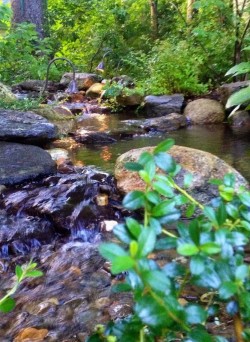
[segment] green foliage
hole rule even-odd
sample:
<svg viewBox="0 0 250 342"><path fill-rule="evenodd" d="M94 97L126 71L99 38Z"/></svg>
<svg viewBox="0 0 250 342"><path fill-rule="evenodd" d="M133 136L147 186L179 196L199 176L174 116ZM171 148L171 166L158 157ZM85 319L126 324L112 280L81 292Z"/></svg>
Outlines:
<svg viewBox="0 0 250 342"><path fill-rule="evenodd" d="M171 138L156 146L152 154L144 152L137 162L126 165L129 170L137 172L145 183L145 191L132 191L125 196L123 202L124 207L129 210L144 210L143 219L127 218L125 223L117 225L113 231L119 243L103 243L100 247L100 253L111 262L113 273L127 272L125 282L115 286L114 291L131 291L134 299L133 314L127 318L110 323L107 327L100 326L89 341L163 341L227 341L224 337L212 336L206 329L206 323L215 315L220 316L220 309L225 307L228 314L234 322L234 326L242 336L248 336L249 331L247 327L250 317L249 303L250 299L250 267L245 261L245 247L249 243L250 233L250 193L242 186L236 190L234 174L227 174L223 180L212 180L218 187L219 196L205 206L198 202L174 181L174 177L179 173L180 167L167 151L175 143ZM201 287L205 293L210 295L207 303L189 300L187 304L181 305L179 299L188 291L189 285ZM161 267L152 256L160 250L175 249L177 255L185 258L184 264L179 257ZM185 176L184 187L190 186L192 176ZM190 219L190 214L185 209L192 206L192 216L195 212L195 218ZM175 223L176 230L169 230L169 223ZM246 327L245 332L241 326ZM188 220L182 220L185 216Z"/></svg>
<svg viewBox="0 0 250 342"><path fill-rule="evenodd" d="M0 4L0 36L2 30L3 32L8 29L10 25L11 11L9 6L4 4Z"/></svg>
<svg viewBox="0 0 250 342"><path fill-rule="evenodd" d="M49 37L42 40L39 39L34 25L27 23L18 24L15 29L10 29L0 40L0 81L4 83L16 83L23 80L30 79L45 79L47 67L53 48ZM50 75L53 79L58 76L58 71L55 66Z"/></svg>
<svg viewBox="0 0 250 342"><path fill-rule="evenodd" d="M44 274L40 271L36 269L37 265L37 264L31 261L28 264L20 266L18 264L15 269L15 273L16 277L15 282L13 286L7 293L4 297L0 299L0 311L4 313L6 313L12 310L15 306L15 302L13 298L12 298L21 283L24 279L29 278L39 277L43 275Z"/></svg>
<svg viewBox="0 0 250 342"><path fill-rule="evenodd" d="M40 101L38 98L37 100L33 99L28 99L28 98L26 99L10 101L5 101L0 99L0 108L7 109L17 110L21 110L26 111L34 109L39 107L40 103Z"/></svg>
<svg viewBox="0 0 250 342"><path fill-rule="evenodd" d="M250 83L249 86L238 91L230 96L227 102L226 107L229 108L233 106L237 106L237 110L241 104L249 103L250 101ZM236 65L227 71L226 76L230 76L234 77L239 75L246 74L250 73L250 62L243 62L237 65ZM247 108L248 109L250 108L250 104Z"/></svg>

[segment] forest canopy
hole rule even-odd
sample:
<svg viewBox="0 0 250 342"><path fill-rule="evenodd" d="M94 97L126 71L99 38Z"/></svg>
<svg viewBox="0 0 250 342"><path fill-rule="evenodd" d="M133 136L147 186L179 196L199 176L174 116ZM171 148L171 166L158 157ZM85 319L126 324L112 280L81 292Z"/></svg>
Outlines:
<svg viewBox="0 0 250 342"><path fill-rule="evenodd" d="M235 64L245 61L249 56L249 50L244 50L250 43L249 31L250 21L250 6L248 1L220 0L175 0L171 1L159 0L52 0L13 0L8 4L6 0L0 6L0 81L10 84L26 79L45 79L48 62L55 57L65 57L71 60L79 72L93 72L100 61L105 62L105 76L109 77L119 74L126 74L134 78L137 84L147 93L161 94L170 92L201 93L224 81L226 71ZM58 79L65 70L64 64L52 67L51 79Z"/></svg>

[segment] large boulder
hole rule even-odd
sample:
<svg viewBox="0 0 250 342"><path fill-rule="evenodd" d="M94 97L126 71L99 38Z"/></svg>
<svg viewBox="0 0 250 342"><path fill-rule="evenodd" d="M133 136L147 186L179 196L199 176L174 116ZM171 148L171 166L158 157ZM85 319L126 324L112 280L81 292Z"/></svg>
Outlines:
<svg viewBox="0 0 250 342"><path fill-rule="evenodd" d="M154 96L152 95L146 96L144 100L145 104L146 113L148 117L156 117L170 114L171 113L180 113L184 104L184 96L181 94L173 94L175 95L170 95Z"/></svg>
<svg viewBox="0 0 250 342"><path fill-rule="evenodd" d="M209 99L198 99L189 103L185 108L184 113L188 120L193 124L214 124L221 123L224 121L225 117L225 112L224 108L218 101Z"/></svg>
<svg viewBox="0 0 250 342"><path fill-rule="evenodd" d="M8 87L1 83L0 84L0 100L7 102L9 102L17 100L17 98L15 96Z"/></svg>
<svg viewBox="0 0 250 342"><path fill-rule="evenodd" d="M103 86L104 88L105 84L99 83L94 83L86 92L86 96L90 97L91 98L96 98L100 97L103 91Z"/></svg>
<svg viewBox="0 0 250 342"><path fill-rule="evenodd" d="M155 131L164 132L173 131L181 128L187 126L187 120L185 116L181 114L176 113L172 113L170 114L165 116L148 119L143 122L141 126L141 127L147 131Z"/></svg>
<svg viewBox="0 0 250 342"><path fill-rule="evenodd" d="M220 96L220 100L223 105L226 105L228 98L234 93L243 88L247 87L250 83L250 81L240 81L238 82L234 82L226 84L224 84L218 89Z"/></svg>
<svg viewBox="0 0 250 342"><path fill-rule="evenodd" d="M209 180L215 178L222 179L226 173L233 173L236 178L236 184L249 185L241 174L221 159L210 153L196 149L180 146L173 146L169 152L182 167L181 171L176 178L176 183L182 187L184 175L190 172L193 176L193 182L189 190L197 199L203 202L207 202L217 194L216 187L208 183ZM127 171L124 167L125 162L132 162L137 161L142 152L152 152L155 147L144 147L146 148L135 149L122 154L117 160L115 168L115 176L118 188L122 193L127 193L134 190L145 190L145 183L140 178L136 172Z"/></svg>
<svg viewBox="0 0 250 342"><path fill-rule="evenodd" d="M238 133L249 133L250 131L250 115L249 111L244 110L240 110L233 113L233 114L228 120L230 125L233 130L234 131Z"/></svg>
<svg viewBox="0 0 250 342"><path fill-rule="evenodd" d="M1 124L0 129L0 140L26 143L30 143L40 145L56 138L57 136L57 131L56 126L52 124L47 120L41 116L36 114L32 112L24 112L12 110L8 110L0 109L0 120Z"/></svg>
<svg viewBox="0 0 250 342"><path fill-rule="evenodd" d="M101 77L99 75L91 73L76 73L75 76L76 83L79 90L86 90L92 86L93 84L98 82L101 81ZM60 81L60 85L67 87L69 84L73 79L73 73L65 73Z"/></svg>
<svg viewBox="0 0 250 342"><path fill-rule="evenodd" d="M17 91L25 91L40 92L44 89L46 81L44 80L26 80L24 81L19 83L12 86L12 90L16 92ZM59 86L59 84L52 81L48 81L47 84L46 90L51 92L55 92L58 90Z"/></svg>
<svg viewBox="0 0 250 342"><path fill-rule="evenodd" d="M19 144L15 143L5 142L0 142L0 184L9 185L18 184L22 182L35 179L41 176L47 175L56 172L56 166L49 153L40 148L36 146Z"/></svg>

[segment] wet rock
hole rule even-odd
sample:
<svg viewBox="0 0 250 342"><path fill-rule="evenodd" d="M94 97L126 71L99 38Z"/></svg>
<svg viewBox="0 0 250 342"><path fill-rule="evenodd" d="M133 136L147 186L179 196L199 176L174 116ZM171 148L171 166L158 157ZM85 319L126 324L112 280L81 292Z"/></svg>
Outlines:
<svg viewBox="0 0 250 342"><path fill-rule="evenodd" d="M70 235L74 238L90 241L96 238L100 229L100 222L107 220L116 220L121 218L121 209L116 207L116 203L120 203L120 199L113 179L110 175L96 171L89 170L89 168L82 168L82 173L76 173L72 166L73 173L48 177L40 182L28 185L19 190L12 190L7 193L2 200L2 205L7 208L9 213L15 213L21 210L22 214L43 218L49 221L58 233ZM102 206L97 202L96 198L101 196L107 197L107 202Z"/></svg>
<svg viewBox="0 0 250 342"><path fill-rule="evenodd" d="M69 154L67 150L66 149L58 148L54 148L46 151L51 155L51 156L54 161L61 160L59 159L68 160L69 158Z"/></svg>
<svg viewBox="0 0 250 342"><path fill-rule="evenodd" d="M242 81L240 82L236 82L225 84L224 84L218 89L220 96L221 103L224 105L226 105L228 98L235 92L243 88L247 87L250 83L249 81Z"/></svg>
<svg viewBox="0 0 250 342"><path fill-rule="evenodd" d="M173 113L180 113L184 104L184 96L181 94L176 94L172 95L168 95L156 96L150 95L145 97L145 100L144 98L146 112L148 117L157 117L170 114Z"/></svg>
<svg viewBox="0 0 250 342"><path fill-rule="evenodd" d="M46 243L51 242L55 235L54 229L51 224L48 220L36 217L32 217L27 215L18 215L18 216L7 214L2 209L0 212L0 222L1 226L0 233L0 257L7 257L10 255L22 254L21 255L27 254L30 250L35 249L40 247L42 243Z"/></svg>
<svg viewBox="0 0 250 342"><path fill-rule="evenodd" d="M142 124L141 126L144 130L149 131L155 131L164 132L173 131L181 128L187 126L187 120L185 116L181 114L175 113L171 113L171 114L164 116L145 120Z"/></svg>
<svg viewBox="0 0 250 342"><path fill-rule="evenodd" d="M53 106L55 107L48 105L43 105L33 110L34 112L51 121L69 120L75 118L70 109L64 106Z"/></svg>
<svg viewBox="0 0 250 342"><path fill-rule="evenodd" d="M38 329L30 327L27 327L29 328L22 329L19 333L15 338L13 342L39 342L44 341L46 337L48 334L48 330L46 329Z"/></svg>
<svg viewBox="0 0 250 342"><path fill-rule="evenodd" d="M12 90L15 91L26 91L41 92L44 88L45 84L45 80L26 80L24 81L19 83L12 86ZM55 92L58 90L59 86L59 84L52 81L48 81L47 87L46 90L51 92Z"/></svg>
<svg viewBox="0 0 250 342"><path fill-rule="evenodd" d="M0 130L0 140L27 143L37 144L40 145L47 142L51 141L57 137L57 128L43 117L32 112L23 112L19 111L11 110L0 109L0 119L1 123Z"/></svg>
<svg viewBox="0 0 250 342"><path fill-rule="evenodd" d="M18 184L22 182L35 179L46 175L53 174L56 170L55 164L50 155L45 151L37 146L17 144L17 143L4 142L0 142L0 184L9 185Z"/></svg>
<svg viewBox="0 0 250 342"><path fill-rule="evenodd" d="M100 97L103 91L104 84L100 83L95 83L87 90L86 95L87 96L91 98L96 98Z"/></svg>
<svg viewBox="0 0 250 342"><path fill-rule="evenodd" d="M96 74L88 73L77 73L75 74L75 78L77 85L78 89L81 90L81 89L86 90L92 86L93 84L98 82L101 81L101 77ZM66 88L73 79L73 73L65 73L62 77L60 84Z"/></svg>
<svg viewBox="0 0 250 342"><path fill-rule="evenodd" d="M215 156L210 153L195 149L181 146L173 146L169 152L182 167L182 171L176 176L176 181L179 186L183 186L183 179L186 173L191 173L193 176L193 182L189 189L193 193L194 197L201 201L206 203L212 198L217 195L216 187L208 183L209 180L215 178L222 179L226 173L232 172L236 178L236 185L248 185L248 183L240 173L226 163L221 159ZM140 178L137 173L129 171L124 168L124 163L132 161L137 161L141 153L145 151L151 152L154 147L144 147L146 148L135 149L122 154L117 160L115 168L115 176L118 188L122 193L127 193L134 190L145 190L145 183Z"/></svg>
<svg viewBox="0 0 250 342"><path fill-rule="evenodd" d="M17 100L17 99L13 93L11 92L10 88L9 88L2 83L0 81L0 100L8 102Z"/></svg>
<svg viewBox="0 0 250 342"><path fill-rule="evenodd" d="M129 95L127 95L123 94L116 97L117 103L122 106L140 106L143 101L143 96L137 93L133 93Z"/></svg>
<svg viewBox="0 0 250 342"><path fill-rule="evenodd" d="M109 133L101 132L85 131L81 129L82 130L77 131L74 137L76 141L84 144L91 145L103 145L112 143L116 142L116 139L115 139L108 134Z"/></svg>
<svg viewBox="0 0 250 342"><path fill-rule="evenodd" d="M250 131L250 115L249 111L245 111L241 110L243 111L236 111L228 120L230 125L233 130L234 131L238 133L249 133Z"/></svg>
<svg viewBox="0 0 250 342"><path fill-rule="evenodd" d="M184 112L185 115L189 121L193 124L212 124L221 123L224 121L225 117L225 110L223 106L217 101L209 99L198 99L191 102L185 107Z"/></svg>

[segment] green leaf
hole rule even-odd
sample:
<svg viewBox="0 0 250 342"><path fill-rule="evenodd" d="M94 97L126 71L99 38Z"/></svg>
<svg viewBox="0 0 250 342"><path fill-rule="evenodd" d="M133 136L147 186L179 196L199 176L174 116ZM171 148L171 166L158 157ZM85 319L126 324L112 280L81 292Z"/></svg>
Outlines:
<svg viewBox="0 0 250 342"><path fill-rule="evenodd" d="M226 208L225 206L227 214L233 218L233 219L237 219L239 216L239 211L237 207L238 206L236 206L229 202L230 203L226 203Z"/></svg>
<svg viewBox="0 0 250 342"><path fill-rule="evenodd" d="M214 242L209 242L205 243L201 245L200 246L200 250L205 253L209 255L212 254L216 254L220 252L221 250L221 249L220 245Z"/></svg>
<svg viewBox="0 0 250 342"><path fill-rule="evenodd" d="M157 180L159 181L155 181L152 185L153 189L157 191L159 194L167 197L170 198L174 197L174 192L171 186L170 186L165 182L161 180Z"/></svg>
<svg viewBox="0 0 250 342"><path fill-rule="evenodd" d="M218 227L218 223L217 221L216 214L213 208L211 207L206 206L204 209L204 211L203 211L205 216L208 217L208 218L212 223L215 227Z"/></svg>
<svg viewBox="0 0 250 342"><path fill-rule="evenodd" d="M0 311L4 313L8 313L8 312L12 311L15 306L15 302L13 298L9 297L5 297L7 298L5 300L1 301L0 306Z"/></svg>
<svg viewBox="0 0 250 342"><path fill-rule="evenodd" d="M166 215L171 213L175 207L175 201L170 199L168 200L162 201L162 202L154 207L152 211L152 216L157 217L165 216Z"/></svg>
<svg viewBox="0 0 250 342"><path fill-rule="evenodd" d="M139 173L140 178L147 184L149 184L151 180L149 174L144 170L140 170Z"/></svg>
<svg viewBox="0 0 250 342"><path fill-rule="evenodd" d="M223 282L219 289L219 296L223 299L228 299L233 296L233 295L237 293L238 288L236 284L234 282L226 281L228 282Z"/></svg>
<svg viewBox="0 0 250 342"><path fill-rule="evenodd" d="M143 169L143 166L141 164L134 162L129 162L125 163L124 167L128 170L133 171L139 171Z"/></svg>
<svg viewBox="0 0 250 342"><path fill-rule="evenodd" d="M250 194L249 192L245 192L241 194L240 193L239 197L242 203L247 206L250 207Z"/></svg>
<svg viewBox="0 0 250 342"><path fill-rule="evenodd" d="M227 215L225 205L224 203L221 203L217 210L216 215L217 221L220 226L222 226L226 219L227 219Z"/></svg>
<svg viewBox="0 0 250 342"><path fill-rule="evenodd" d="M134 267L135 263L134 259L129 256L118 256L113 259L111 267L111 270L113 274L117 274L128 270Z"/></svg>
<svg viewBox="0 0 250 342"><path fill-rule="evenodd" d="M151 182L154 177L156 172L156 167L154 162L153 159L152 160L145 164L144 168L147 173L149 177L149 178Z"/></svg>
<svg viewBox="0 0 250 342"><path fill-rule="evenodd" d="M198 275L203 273L205 268L205 262L204 258L198 255L194 255L196 256L192 256L190 262L190 270L193 275Z"/></svg>
<svg viewBox="0 0 250 342"><path fill-rule="evenodd" d="M188 218L192 217L194 213L196 208L196 204L192 203L190 204L189 204L186 210L186 214L185 212L187 218Z"/></svg>
<svg viewBox="0 0 250 342"><path fill-rule="evenodd" d="M145 196L143 192L141 191L134 191L129 193L124 197L123 202L124 207L130 210L135 210L141 208L145 203Z"/></svg>
<svg viewBox="0 0 250 342"><path fill-rule="evenodd" d="M240 223L242 227L248 231L250 231L250 222L244 221L242 219Z"/></svg>
<svg viewBox="0 0 250 342"><path fill-rule="evenodd" d="M156 235L155 230L150 227L148 227L144 229L143 230L139 237L138 242L140 256L146 256L151 252L153 251L155 245L156 239Z"/></svg>
<svg viewBox="0 0 250 342"><path fill-rule="evenodd" d="M157 192L153 191L149 191L145 193L146 197L148 200L149 201L154 204L158 204L160 201L161 200L160 197Z"/></svg>
<svg viewBox="0 0 250 342"><path fill-rule="evenodd" d="M224 176L223 181L224 185L228 187L232 187L232 189L235 185L235 175L232 173L228 173Z"/></svg>
<svg viewBox="0 0 250 342"><path fill-rule="evenodd" d="M129 244L131 240L131 237L125 225L123 224L119 224L115 226L113 230L114 235L121 241L125 243Z"/></svg>
<svg viewBox="0 0 250 342"><path fill-rule="evenodd" d="M219 186L219 191L220 195L224 200L228 201L232 201L232 200L234 196L234 190L233 188L222 185Z"/></svg>
<svg viewBox="0 0 250 342"><path fill-rule="evenodd" d="M155 162L158 167L164 171L170 173L170 172L174 172L176 167L176 163L173 157L170 155L166 153L162 152L158 153L157 153L154 158L155 158Z"/></svg>
<svg viewBox="0 0 250 342"><path fill-rule="evenodd" d="M235 278L238 280L245 281L246 278L249 277L249 266L248 266L244 264L239 266L238 266L235 271Z"/></svg>
<svg viewBox="0 0 250 342"><path fill-rule="evenodd" d="M236 76L241 74L245 74L250 72L250 63L248 62L243 62L236 65L229 69L225 75L226 76L233 75L231 76Z"/></svg>
<svg viewBox="0 0 250 342"><path fill-rule="evenodd" d="M17 277L18 281L20 281L20 277L21 278L23 274L23 270L22 270L21 266L17 265L15 268L15 273Z"/></svg>
<svg viewBox="0 0 250 342"><path fill-rule="evenodd" d="M131 286L127 283L119 283L112 285L111 291L113 292L111 293L115 293L126 292L131 291Z"/></svg>
<svg viewBox="0 0 250 342"><path fill-rule="evenodd" d="M135 241L131 241L130 244L129 248L131 257L134 258L136 257L138 250L138 243Z"/></svg>
<svg viewBox="0 0 250 342"><path fill-rule="evenodd" d="M138 238L141 232L142 228L138 221L137 221L134 219L130 217L128 218L126 218L126 224L130 233L132 233L130 234L136 238Z"/></svg>
<svg viewBox="0 0 250 342"><path fill-rule="evenodd" d="M226 104L226 108L230 108L230 107L239 105L244 103L250 100L250 86L247 87L240 90L235 93L232 94L229 98Z"/></svg>
<svg viewBox="0 0 250 342"><path fill-rule="evenodd" d="M198 305L193 304L191 305L187 305L185 308L187 321L191 324L201 324L205 322L207 318L207 313L202 307Z"/></svg>
<svg viewBox="0 0 250 342"><path fill-rule="evenodd" d="M39 270L31 270L33 271L29 271L25 274L25 278L28 277L39 277L43 275L43 272Z"/></svg>
<svg viewBox="0 0 250 342"><path fill-rule="evenodd" d="M184 244L180 244L177 248L177 252L181 255L186 256L190 256L195 255L199 253L199 249L196 245L187 243L182 243Z"/></svg>
<svg viewBox="0 0 250 342"><path fill-rule="evenodd" d="M171 283L169 279L162 271L156 270L149 270L151 271L146 271L142 272L141 279L142 277L143 282L149 284L150 286L154 291L161 292L165 295L170 293L170 289Z"/></svg>
<svg viewBox="0 0 250 342"><path fill-rule="evenodd" d="M114 243L102 243L99 248L99 251L102 256L112 262L119 256L128 256L127 252L121 247L118 245Z"/></svg>
<svg viewBox="0 0 250 342"><path fill-rule="evenodd" d="M151 153L147 152L143 152L140 156L138 162L144 166L148 163L152 162L153 161L153 157Z"/></svg>
<svg viewBox="0 0 250 342"><path fill-rule="evenodd" d="M155 155L161 152L165 152L169 150L175 143L174 139L169 138L169 139L166 140L162 142L156 146L153 153L155 154L153 155Z"/></svg>

